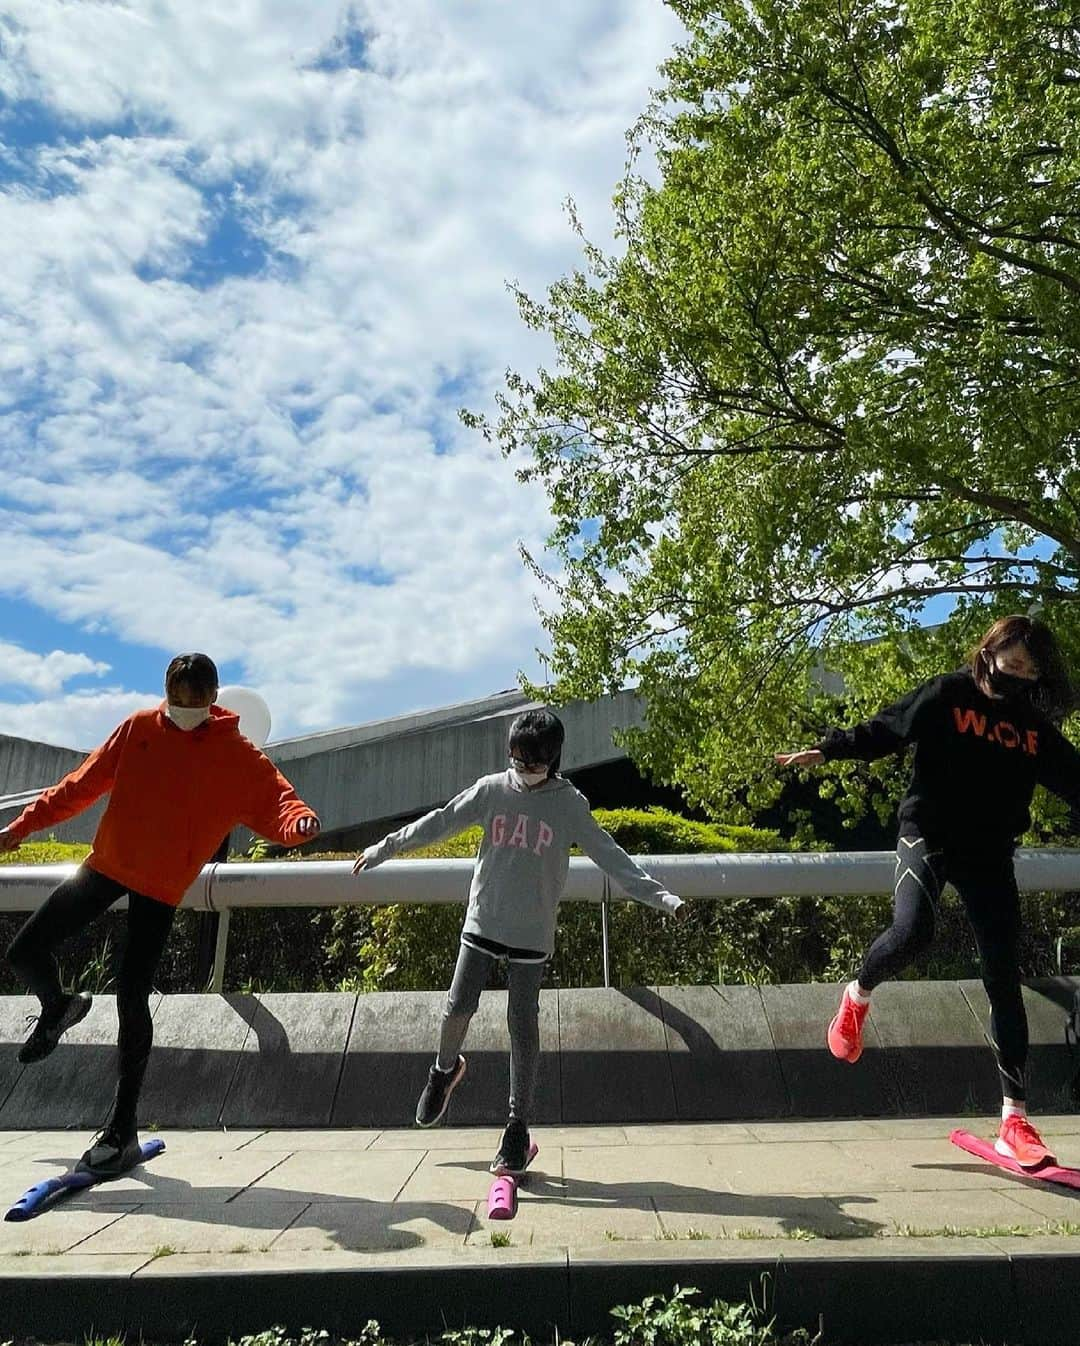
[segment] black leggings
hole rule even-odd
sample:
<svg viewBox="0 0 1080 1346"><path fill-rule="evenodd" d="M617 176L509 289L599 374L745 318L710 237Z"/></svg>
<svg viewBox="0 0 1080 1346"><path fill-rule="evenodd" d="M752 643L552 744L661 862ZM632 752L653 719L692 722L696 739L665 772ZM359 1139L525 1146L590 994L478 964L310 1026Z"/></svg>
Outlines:
<svg viewBox="0 0 1080 1346"><path fill-rule="evenodd" d="M930 945L934 931L936 907L945 880L951 881L963 901L979 952L982 979L991 1007L990 1032L1004 1095L1021 1101L1025 1096L1025 1072L1028 1048L1028 1024L1022 997L1019 964L1020 917L1019 898L1011 857L953 856L941 850L930 850L923 836L909 835L898 839L893 924L875 940L867 953L857 978L866 991L895 976Z"/></svg>
<svg viewBox="0 0 1080 1346"><path fill-rule="evenodd" d="M39 998L46 1013L61 1005L65 999L53 950L102 914L128 892L127 939L117 981L118 1047L118 1083L112 1120L122 1132L135 1129L137 1104L153 1040L153 1025L148 1003L154 979L175 914L173 906L127 890L120 884L83 864L72 878L61 884L23 925L6 953L9 960Z"/></svg>

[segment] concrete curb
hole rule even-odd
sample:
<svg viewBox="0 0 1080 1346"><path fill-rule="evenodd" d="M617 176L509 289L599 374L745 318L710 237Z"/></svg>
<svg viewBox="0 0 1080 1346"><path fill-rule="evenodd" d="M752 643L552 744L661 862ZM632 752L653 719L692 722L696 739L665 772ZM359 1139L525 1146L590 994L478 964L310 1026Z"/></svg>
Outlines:
<svg viewBox="0 0 1080 1346"><path fill-rule="evenodd" d="M719 1250L678 1247L535 1251L527 1249L456 1250L452 1257L431 1252L335 1256L317 1265L266 1265L266 1256L228 1269L211 1257L199 1271L175 1272L164 1257L130 1272L0 1275L5 1334L52 1340L125 1332L129 1340L178 1343L191 1334L206 1346L279 1324L295 1332L314 1325L344 1336L357 1335L372 1317L392 1336L414 1336L467 1326L510 1326L538 1340L612 1332L611 1307L684 1286L696 1286L706 1298L762 1302L781 1328L806 1327L829 1343L888 1343L933 1340L1008 1342L1015 1346L1063 1346L1080 1338L1080 1302L1074 1292L1080 1249L1047 1247L1050 1240L914 1239L898 1242L836 1241L778 1252L766 1242Z"/></svg>

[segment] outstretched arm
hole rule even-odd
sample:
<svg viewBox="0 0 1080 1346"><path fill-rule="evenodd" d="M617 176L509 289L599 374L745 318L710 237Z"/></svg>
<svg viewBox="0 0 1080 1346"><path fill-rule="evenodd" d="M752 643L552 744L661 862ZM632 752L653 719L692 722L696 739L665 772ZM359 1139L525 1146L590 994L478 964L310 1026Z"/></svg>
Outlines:
<svg viewBox="0 0 1080 1346"><path fill-rule="evenodd" d="M254 832L281 845L294 846L317 836L320 830L320 821L314 811L299 797L291 784L262 752L252 746L247 782L248 799L240 820Z"/></svg>
<svg viewBox="0 0 1080 1346"><path fill-rule="evenodd" d="M681 920L687 917L689 909L686 903L645 872L627 852L597 823L583 798L581 816L578 822L577 841L583 851L615 882L634 900L676 916Z"/></svg>
<svg viewBox="0 0 1080 1346"><path fill-rule="evenodd" d="M1039 731L1038 746L1036 757L1036 776L1040 784L1061 798L1070 807L1070 825L1074 831L1080 831L1080 751L1055 727L1047 726Z"/></svg>
<svg viewBox="0 0 1080 1346"><path fill-rule="evenodd" d="M374 867L401 852L433 844L453 836L482 820L483 814L483 782L479 781L452 799L443 807L432 811L395 832L387 835L381 842L366 849L356 860L353 870L354 874Z"/></svg>
<svg viewBox="0 0 1080 1346"><path fill-rule="evenodd" d="M871 718L847 729L830 728L818 744L809 749L777 754L775 759L780 766L817 766L828 760L855 759L870 761L900 751L917 737L922 719L933 699L937 683L931 682L920 686L900 700L884 708Z"/></svg>
<svg viewBox="0 0 1080 1346"><path fill-rule="evenodd" d="M0 850L12 851L31 834L56 825L82 812L112 789L119 757L129 730L129 721L125 720L105 742L91 752L82 763L54 786L46 790L0 833Z"/></svg>

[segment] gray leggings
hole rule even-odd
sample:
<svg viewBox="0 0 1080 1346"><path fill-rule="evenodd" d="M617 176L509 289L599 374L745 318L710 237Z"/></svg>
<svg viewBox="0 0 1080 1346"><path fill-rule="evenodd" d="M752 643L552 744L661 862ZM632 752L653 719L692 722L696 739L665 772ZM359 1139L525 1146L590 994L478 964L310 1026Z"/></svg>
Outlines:
<svg viewBox="0 0 1080 1346"><path fill-rule="evenodd" d="M510 1117L527 1123L533 1102L539 1062L539 994L547 961L520 961L511 956L508 960L508 995L507 1018L510 1040ZM462 941L443 1015L437 1062L440 1069L449 1070L455 1065L469 1026L498 955L472 946Z"/></svg>

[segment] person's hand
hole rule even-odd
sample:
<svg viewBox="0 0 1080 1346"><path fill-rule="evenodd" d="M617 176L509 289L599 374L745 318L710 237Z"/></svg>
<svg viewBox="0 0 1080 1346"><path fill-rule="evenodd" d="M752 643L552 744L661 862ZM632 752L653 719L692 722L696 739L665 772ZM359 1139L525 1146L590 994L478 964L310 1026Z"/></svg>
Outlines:
<svg viewBox="0 0 1080 1346"><path fill-rule="evenodd" d="M685 923L689 920L690 912L690 904L684 900L680 906L673 912L673 916L676 921L680 923Z"/></svg>
<svg viewBox="0 0 1080 1346"><path fill-rule="evenodd" d="M21 844L15 835L11 833L9 828L0 829L0 852L9 852L18 848Z"/></svg>
<svg viewBox="0 0 1080 1346"><path fill-rule="evenodd" d="M367 868L367 860L366 853L362 852L357 858L354 864L352 871L353 875L357 875Z"/></svg>
<svg viewBox="0 0 1080 1346"><path fill-rule="evenodd" d="M299 820L296 827L297 833L305 840L310 840L317 836L321 829L321 825L320 821L316 816L310 815L306 815Z"/></svg>
<svg viewBox="0 0 1080 1346"><path fill-rule="evenodd" d="M783 767L793 766L800 767L818 766L824 763L825 759L824 755L819 749L808 749L787 753L781 753L775 754L775 760L777 764Z"/></svg>

